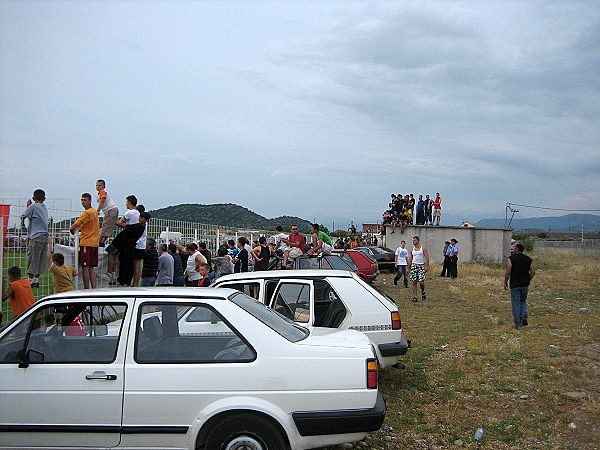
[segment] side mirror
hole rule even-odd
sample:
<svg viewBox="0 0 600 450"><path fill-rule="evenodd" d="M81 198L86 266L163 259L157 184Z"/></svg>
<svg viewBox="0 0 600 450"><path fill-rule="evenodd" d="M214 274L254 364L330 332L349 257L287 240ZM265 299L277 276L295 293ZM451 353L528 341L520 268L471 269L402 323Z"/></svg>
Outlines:
<svg viewBox="0 0 600 450"><path fill-rule="evenodd" d="M16 356L19 363L18 368L28 368L31 362L37 363L44 362L44 354L35 350L31 349L27 351L24 349L17 351Z"/></svg>

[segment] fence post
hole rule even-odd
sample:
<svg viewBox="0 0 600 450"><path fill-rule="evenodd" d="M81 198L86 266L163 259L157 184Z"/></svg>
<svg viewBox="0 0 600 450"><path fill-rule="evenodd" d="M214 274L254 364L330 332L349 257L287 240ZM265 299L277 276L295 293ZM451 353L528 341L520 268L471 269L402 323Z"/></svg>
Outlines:
<svg viewBox="0 0 600 450"><path fill-rule="evenodd" d="M218 251L218 249L220 245L220 230L221 229L217 228L216 233L216 238L215 253L217 249Z"/></svg>
<svg viewBox="0 0 600 450"><path fill-rule="evenodd" d="M79 290L79 274L81 270L79 266L79 231L74 232L74 246L75 250L74 255L74 266L77 272L77 276L75 278L75 286L77 286L76 290Z"/></svg>

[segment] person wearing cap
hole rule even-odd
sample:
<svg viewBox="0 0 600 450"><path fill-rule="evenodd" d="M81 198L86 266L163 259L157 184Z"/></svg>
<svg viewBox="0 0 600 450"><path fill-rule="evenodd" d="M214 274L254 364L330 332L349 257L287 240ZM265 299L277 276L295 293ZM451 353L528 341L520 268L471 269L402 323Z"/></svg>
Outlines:
<svg viewBox="0 0 600 450"><path fill-rule="evenodd" d="M458 275L457 270L457 265L459 249L458 242L454 237L451 241L449 249L450 249L450 276L453 278L457 278Z"/></svg>
<svg viewBox="0 0 600 450"><path fill-rule="evenodd" d="M154 238L148 237L146 240L146 246L145 253L143 257L143 264L141 276L141 287L150 287L155 285L157 275L159 259L158 253L156 247L156 242Z"/></svg>

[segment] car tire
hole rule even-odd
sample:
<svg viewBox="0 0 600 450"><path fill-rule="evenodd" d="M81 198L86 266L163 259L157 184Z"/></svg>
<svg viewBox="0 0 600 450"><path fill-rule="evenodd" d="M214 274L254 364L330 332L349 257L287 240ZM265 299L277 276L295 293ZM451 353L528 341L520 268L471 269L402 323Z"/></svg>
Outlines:
<svg viewBox="0 0 600 450"><path fill-rule="evenodd" d="M258 415L246 414L235 414L224 419L217 423L214 428L209 434L206 441L205 450L238 450L242 449L255 450L280 450L288 448L287 444L278 429L268 420Z"/></svg>

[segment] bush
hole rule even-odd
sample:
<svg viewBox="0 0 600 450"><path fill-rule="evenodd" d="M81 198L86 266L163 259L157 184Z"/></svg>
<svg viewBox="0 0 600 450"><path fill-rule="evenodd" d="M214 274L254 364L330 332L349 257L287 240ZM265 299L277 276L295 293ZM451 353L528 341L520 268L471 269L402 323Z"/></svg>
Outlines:
<svg viewBox="0 0 600 450"><path fill-rule="evenodd" d="M513 239L522 243L526 252L529 252L533 251L534 247L534 238L531 236L513 235Z"/></svg>

